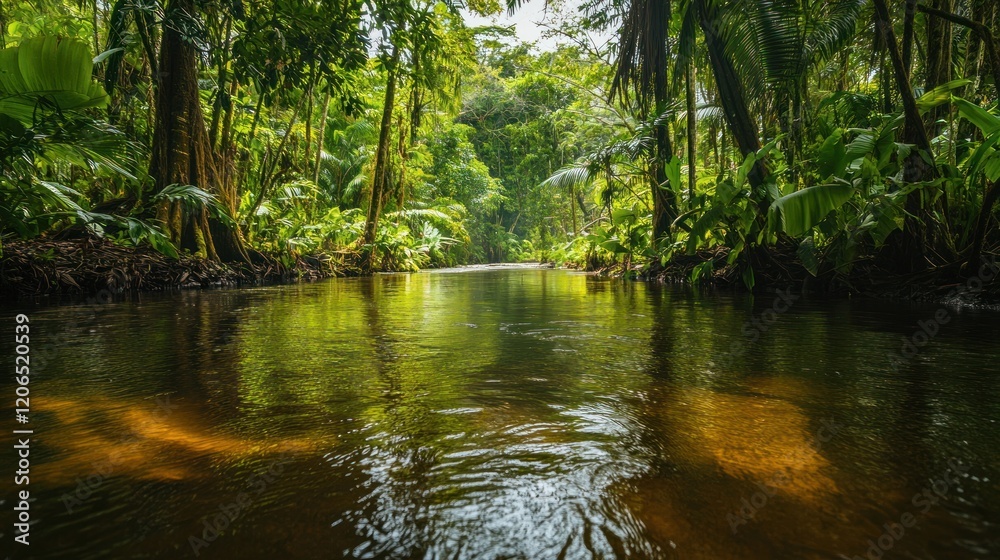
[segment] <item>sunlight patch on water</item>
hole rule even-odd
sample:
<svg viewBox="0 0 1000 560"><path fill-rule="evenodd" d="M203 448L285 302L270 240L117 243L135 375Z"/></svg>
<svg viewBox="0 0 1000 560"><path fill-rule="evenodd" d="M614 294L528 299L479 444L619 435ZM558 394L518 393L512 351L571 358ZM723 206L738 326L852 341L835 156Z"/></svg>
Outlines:
<svg viewBox="0 0 1000 560"><path fill-rule="evenodd" d="M39 464L38 475L48 481L66 482L93 474L102 465L109 474L155 480L179 480L210 475L207 461L233 461L249 457L288 453L305 453L314 450L317 442L304 439L246 439L229 435L212 426L211 422L191 406L166 400L159 405L152 401L132 402L91 397L83 400L50 397L39 401L34 410L52 415L56 423L46 431L45 444L58 452L56 461Z"/></svg>

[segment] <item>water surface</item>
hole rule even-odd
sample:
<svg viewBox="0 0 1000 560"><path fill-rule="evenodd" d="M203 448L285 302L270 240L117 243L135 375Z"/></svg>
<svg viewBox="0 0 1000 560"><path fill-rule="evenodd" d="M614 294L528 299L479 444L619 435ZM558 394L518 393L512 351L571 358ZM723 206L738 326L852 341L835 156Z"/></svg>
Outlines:
<svg viewBox="0 0 1000 560"><path fill-rule="evenodd" d="M566 271L514 268L393 275L256 289L176 293L90 307L76 305L5 308L0 321L11 333L15 311L30 313L33 346L56 345L32 382L32 544L13 558L65 559L564 558L850 558L883 551L882 558L1000 558L1000 343L1000 316L994 312L900 304L708 294L606 279ZM909 361L890 367L903 342L941 308L950 319ZM10 481L6 474L3 520L11 520ZM13 442L5 429L0 444L9 451ZM12 396L9 375L0 388Z"/></svg>

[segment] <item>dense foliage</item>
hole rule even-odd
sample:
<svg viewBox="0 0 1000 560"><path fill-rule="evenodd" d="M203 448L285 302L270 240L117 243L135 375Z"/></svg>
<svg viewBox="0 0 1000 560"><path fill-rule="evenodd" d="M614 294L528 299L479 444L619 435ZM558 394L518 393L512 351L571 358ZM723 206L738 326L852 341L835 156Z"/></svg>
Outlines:
<svg viewBox="0 0 1000 560"><path fill-rule="evenodd" d="M859 268L905 273L948 266L970 273L999 242L993 206L1000 194L998 91L1000 80L999 6L992 0L825 0L801 3L735 0L591 0L579 6L550 1L547 33L561 44L548 52L517 41L509 28L468 26L463 16L518 9L520 3L369 0L122 0L110 1L20 0L0 6L0 216L3 239L97 234L125 244L149 244L170 256L186 251L206 258L254 262L310 255L335 267L404 270L478 262L545 260L595 267L658 268L693 257L695 280L725 265L753 287L756 271L784 255L813 276L848 277Z"/></svg>

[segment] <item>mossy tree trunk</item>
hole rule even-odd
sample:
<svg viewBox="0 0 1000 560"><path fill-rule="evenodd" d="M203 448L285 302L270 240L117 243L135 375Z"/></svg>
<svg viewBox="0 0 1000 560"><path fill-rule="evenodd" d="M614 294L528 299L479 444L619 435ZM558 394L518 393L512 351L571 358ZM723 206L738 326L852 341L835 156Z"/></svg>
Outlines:
<svg viewBox="0 0 1000 560"><path fill-rule="evenodd" d="M399 72L400 52L399 47L394 45L388 70L387 82L374 170L374 174L364 233L364 242L367 247L367 252L362 261L363 270L370 271L375 269L378 257L374 244L383 203L384 195L388 190L389 176L388 170L390 150L392 115Z"/></svg>
<svg viewBox="0 0 1000 560"><path fill-rule="evenodd" d="M220 195L219 177L216 171L212 149L200 101L197 74L197 62L195 48L182 37L178 25L164 25L159 56L155 124L150 171L158 189L175 184L195 186L211 194ZM247 261L246 254L235 231L211 216L205 206L193 210L180 202L169 202L157 209L157 214L172 242L180 249L185 249L204 258L227 261ZM166 20L192 17L196 13L194 0L170 0L166 7Z"/></svg>
<svg viewBox="0 0 1000 560"><path fill-rule="evenodd" d="M696 179L697 129L696 106L696 94L695 90L696 80L696 68L693 58L687 61L686 68L686 122L687 144L688 174L689 208L693 208L696 194Z"/></svg>

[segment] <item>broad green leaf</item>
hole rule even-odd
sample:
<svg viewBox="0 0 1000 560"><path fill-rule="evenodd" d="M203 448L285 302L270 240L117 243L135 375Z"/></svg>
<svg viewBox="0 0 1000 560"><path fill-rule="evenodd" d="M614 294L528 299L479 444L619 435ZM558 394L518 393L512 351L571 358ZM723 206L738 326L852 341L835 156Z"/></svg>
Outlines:
<svg viewBox="0 0 1000 560"><path fill-rule="evenodd" d="M891 204L885 204L879 206L878 216L875 225L870 229L870 234L877 248L882 246L890 234L897 229L901 229L903 220L900 212Z"/></svg>
<svg viewBox="0 0 1000 560"><path fill-rule="evenodd" d="M765 145L756 152L755 157L755 161L762 161L776 148L778 139L775 139Z"/></svg>
<svg viewBox="0 0 1000 560"><path fill-rule="evenodd" d="M731 266L736 263L743 251L745 247L745 240L741 239L737 241L731 249L727 257L727 265Z"/></svg>
<svg viewBox="0 0 1000 560"><path fill-rule="evenodd" d="M721 206L713 206L703 214L693 225L687 240L686 250L688 254L694 254L701 242L705 237L719 222L725 216L725 207Z"/></svg>
<svg viewBox="0 0 1000 560"><path fill-rule="evenodd" d="M636 215L635 211L631 209L617 209L612 211L612 222L616 225L624 223L630 223L634 222Z"/></svg>
<svg viewBox="0 0 1000 560"><path fill-rule="evenodd" d="M667 178L670 184L670 188L676 192L682 192L683 189L681 181L681 160L676 156L672 156L670 160L666 165L664 170Z"/></svg>
<svg viewBox="0 0 1000 560"><path fill-rule="evenodd" d="M697 284L702 277L710 276L714 268L712 261L707 261L697 265L692 269L691 276L691 284Z"/></svg>
<svg viewBox="0 0 1000 560"><path fill-rule="evenodd" d="M624 254L629 253L629 249L625 247L618 241L613 239L600 243L601 247L613 253L620 254Z"/></svg>
<svg viewBox="0 0 1000 560"><path fill-rule="evenodd" d="M980 166L987 160L994 156L996 152L994 146L1000 139L1000 131L997 131L984 139L967 161L967 173L969 177L974 177L980 170Z"/></svg>
<svg viewBox="0 0 1000 560"><path fill-rule="evenodd" d="M976 126L987 136L1000 131L1000 118L979 106L972 103L964 99L955 97L954 102L961 115Z"/></svg>
<svg viewBox="0 0 1000 560"><path fill-rule="evenodd" d="M695 208L680 214L671 224L671 228L679 228L685 231L690 232L691 228L686 223L687 220L692 217L697 213L702 210L699 208Z"/></svg>
<svg viewBox="0 0 1000 560"><path fill-rule="evenodd" d="M995 155L987 161L986 161L983 167L988 180L992 182L1000 179L1000 158Z"/></svg>
<svg viewBox="0 0 1000 560"><path fill-rule="evenodd" d="M830 136L826 138L819 150L817 155L818 163L818 171L819 177L825 179L831 176L838 176L842 175L847 163L846 157L847 151L843 139L844 130L840 129L836 129Z"/></svg>
<svg viewBox="0 0 1000 560"><path fill-rule="evenodd" d="M564 168L557 171L542 183L543 186L551 186L559 188L569 188L573 186L581 186L586 185L593 181L595 174L594 169L585 162L572 165Z"/></svg>
<svg viewBox="0 0 1000 560"><path fill-rule="evenodd" d="M843 184L830 184L807 188L783 197L772 204L769 210L769 219L772 231L783 231L792 236L798 236L808 231L822 220L832 211L837 209L854 195L854 186Z"/></svg>
<svg viewBox="0 0 1000 560"><path fill-rule="evenodd" d="M742 278L743 282L747 289L752 291L754 287L755 283L755 279L753 269L751 266L746 266L743 270L742 274Z"/></svg>
<svg viewBox="0 0 1000 560"><path fill-rule="evenodd" d="M797 255L804 268L813 276L817 276L818 272L819 264L815 246L814 238L811 236L804 238L797 248Z"/></svg>
<svg viewBox="0 0 1000 560"><path fill-rule="evenodd" d="M957 79L948 82L937 87L926 93L916 100L919 111L925 112L934 107L947 103L952 99L951 92L972 83L969 79Z"/></svg>
<svg viewBox="0 0 1000 560"><path fill-rule="evenodd" d="M727 179L717 183L715 191L715 197L718 203L724 206L729 205L735 197L739 194L740 190L734 186L731 180Z"/></svg>
<svg viewBox="0 0 1000 560"><path fill-rule="evenodd" d="M746 157L744 161L740 166L737 171L736 179L734 184L738 189L742 189L750 172L757 161L757 156L753 153L749 153Z"/></svg>
<svg viewBox="0 0 1000 560"><path fill-rule="evenodd" d="M849 162L855 160L871 153L875 149L876 143L874 135L869 131L865 131L858 135L847 147L846 156Z"/></svg>
<svg viewBox="0 0 1000 560"><path fill-rule="evenodd" d="M73 212L82 211L81 206L74 201L73 198L81 198L80 193L59 183L39 180L35 183L43 188L35 191L42 199L47 201L55 208L68 210Z"/></svg>
<svg viewBox="0 0 1000 560"><path fill-rule="evenodd" d="M123 47L116 47L118 48L109 49L96 56L92 59L93 64L100 64L109 57L117 53L122 52L125 50Z"/></svg>
<svg viewBox="0 0 1000 560"><path fill-rule="evenodd" d="M59 38L55 36L43 36L24 40L17 46L0 50L0 113L6 114L26 124L32 124L36 108L40 105L51 105L62 112L106 105L108 98L103 87L92 79L93 61L87 44L79 40Z"/></svg>

